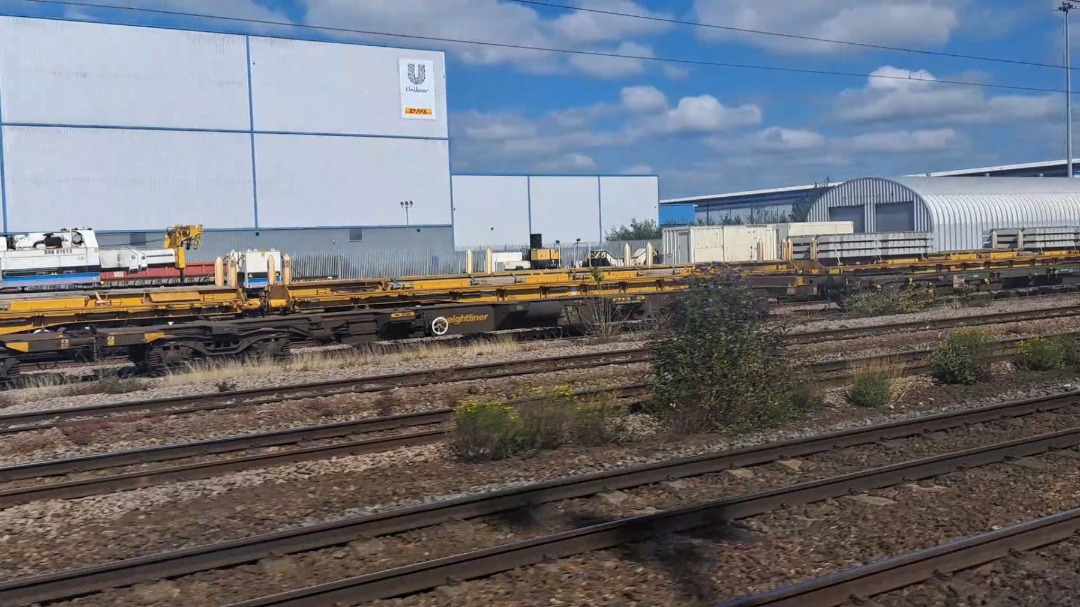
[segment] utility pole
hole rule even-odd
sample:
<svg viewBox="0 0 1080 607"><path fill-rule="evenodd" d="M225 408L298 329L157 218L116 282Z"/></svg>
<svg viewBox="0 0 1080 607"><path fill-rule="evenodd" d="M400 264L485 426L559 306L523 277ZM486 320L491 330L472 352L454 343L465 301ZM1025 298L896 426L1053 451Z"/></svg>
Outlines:
<svg viewBox="0 0 1080 607"><path fill-rule="evenodd" d="M413 201L409 200L407 201L401 201L400 206L405 210L406 218L406 226L410 225L409 218L409 209L414 205Z"/></svg>
<svg viewBox="0 0 1080 607"><path fill-rule="evenodd" d="M1069 17L1069 12L1077 7L1072 3L1076 0L1063 0L1057 10L1063 13L1064 17L1065 57L1064 63L1066 78L1066 157L1067 177L1074 178L1073 163L1071 89L1071 63Z"/></svg>

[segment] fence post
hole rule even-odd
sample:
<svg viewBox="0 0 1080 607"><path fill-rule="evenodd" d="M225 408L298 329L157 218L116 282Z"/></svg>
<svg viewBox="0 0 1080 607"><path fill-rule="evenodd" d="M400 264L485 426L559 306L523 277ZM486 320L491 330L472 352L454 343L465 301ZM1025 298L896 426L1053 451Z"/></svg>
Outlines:
<svg viewBox="0 0 1080 607"><path fill-rule="evenodd" d="M653 264L653 246L651 242L648 242L646 249L646 256L645 265L650 268Z"/></svg>
<svg viewBox="0 0 1080 607"><path fill-rule="evenodd" d="M472 249L467 249L465 255L465 274L473 274L473 253Z"/></svg>
<svg viewBox="0 0 1080 607"><path fill-rule="evenodd" d="M494 270L493 251L488 247L485 252L485 272L488 274L493 274Z"/></svg>
<svg viewBox="0 0 1080 607"><path fill-rule="evenodd" d="M627 243L624 243L624 265L628 267L635 265L631 257L631 246L628 241Z"/></svg>

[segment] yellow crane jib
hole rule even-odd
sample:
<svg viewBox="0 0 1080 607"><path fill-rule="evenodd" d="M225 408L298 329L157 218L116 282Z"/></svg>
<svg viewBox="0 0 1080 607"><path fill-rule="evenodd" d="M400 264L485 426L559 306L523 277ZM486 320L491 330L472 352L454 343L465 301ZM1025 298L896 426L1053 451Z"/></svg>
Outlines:
<svg viewBox="0 0 1080 607"><path fill-rule="evenodd" d="M176 253L176 266L181 272L181 281L183 278L183 271L186 267L186 256L185 251L193 249L197 249L200 245L203 228L200 223L199 225L178 225L167 228L164 243L165 248L173 249Z"/></svg>

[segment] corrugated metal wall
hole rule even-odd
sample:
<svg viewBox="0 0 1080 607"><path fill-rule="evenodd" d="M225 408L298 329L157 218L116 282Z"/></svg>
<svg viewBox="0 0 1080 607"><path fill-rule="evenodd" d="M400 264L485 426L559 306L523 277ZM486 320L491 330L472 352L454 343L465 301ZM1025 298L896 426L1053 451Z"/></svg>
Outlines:
<svg viewBox="0 0 1080 607"><path fill-rule="evenodd" d="M921 197L911 189L892 180L877 178L862 178L848 181L832 188L823 194L810 209L807 221L854 221L856 233L867 233L893 230L884 230L877 227L878 216L876 204L890 205L888 208L897 209L891 205L911 204L910 210L911 226L910 231L934 231L930 214ZM849 207L860 207L859 211L853 212L849 211Z"/></svg>
<svg viewBox="0 0 1080 607"><path fill-rule="evenodd" d="M102 230L157 230L176 223L198 223L217 228L376 226L406 225L402 200L413 200L409 224L450 225L451 215L444 53L54 20L0 17L0 110L6 183L3 205L5 230L47 230L80 223ZM433 120L402 117L401 60L433 61L433 71L424 74L435 95Z"/></svg>
<svg viewBox="0 0 1080 607"><path fill-rule="evenodd" d="M877 232L895 229L899 220L917 232L932 232L935 251L952 251L975 250L983 247L985 235L989 230L1003 228L1069 226L1080 221L1080 180L1063 178L953 177L906 177L893 180L870 178L848 181L824 194L811 209L809 219L815 221L827 220L831 210L861 206L865 232ZM878 205L885 211L886 226L878 226ZM912 205L909 209L901 208L905 202Z"/></svg>

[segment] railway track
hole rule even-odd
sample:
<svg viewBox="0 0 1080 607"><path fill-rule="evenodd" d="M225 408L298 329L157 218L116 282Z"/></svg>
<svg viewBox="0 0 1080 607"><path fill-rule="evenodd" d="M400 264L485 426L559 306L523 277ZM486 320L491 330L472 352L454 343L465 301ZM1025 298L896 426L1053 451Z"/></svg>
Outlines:
<svg viewBox="0 0 1080 607"><path fill-rule="evenodd" d="M291 399L349 393L353 394L379 392L396 388L550 373L567 370L594 368L618 364L631 364L647 362L651 359L650 351L641 347L602 352L434 369L329 381L157 399L122 402L99 405L0 415L0 434L49 428L61 421L117 414L154 411L167 411L171 413L207 411L240 405L262 404Z"/></svg>
<svg viewBox="0 0 1080 607"><path fill-rule="evenodd" d="M537 484L231 541L0 582L0 605L19 605L67 598L132 584L238 565L271 556L320 549L370 537L399 533L455 520L487 516L563 500L754 465L941 430L1052 411L1080 404L1080 391L1067 394L890 423L715 454L680 459ZM484 576L552 556L563 556L625 542L649 533L667 533L692 526L750 516L787 504L797 504L948 472L959 466L976 466L1080 444L1080 429L1073 429L897 465L685 509L607 523L526 542L394 570L354 580L246 605L325 605L337 600L356 601L423 590L453 577L461 579Z"/></svg>
<svg viewBox="0 0 1080 607"><path fill-rule="evenodd" d="M763 593L724 603L718 607L834 607L848 603L853 596L864 599L930 580L940 576L975 567L1006 557L1014 553L1034 550L1066 540L1080 532L1080 509L1075 509L915 552Z"/></svg>
<svg viewBox="0 0 1080 607"><path fill-rule="evenodd" d="M447 424L452 420L453 408L443 408L429 411L246 435L16 465L0 468L0 483L69 475L114 468L272 447L298 445L312 441L342 438L417 427ZM47 499L71 499L110 492L142 488L170 482L198 480L235 472L289 463L364 454L443 441L450 432L447 426L369 439L357 439L317 446L299 447L266 453L98 477L32 485L0 491L0 508ZM632 384L617 387L578 391L571 395L576 398L605 395L621 401L641 399L650 392L648 384ZM518 405L541 401L537 397L511 402Z"/></svg>
<svg viewBox="0 0 1080 607"><path fill-rule="evenodd" d="M979 326L1080 316L1080 306L995 313L965 317L902 322L858 327L791 333L784 337L787 343L793 345L819 342L825 340L834 341L866 338L894 333L945 329L964 326ZM415 348L429 347L433 344L469 342L503 338L525 341L563 340L567 342L586 339L584 327L558 327L538 329L519 329L476 335L413 339L394 342L376 342L362 346L377 354L403 353ZM46 381L45 376L52 376L56 384L99 381L110 376L131 376L133 368L121 367L102 370L100 366L109 362L118 363L126 360L124 356L110 355L98 361L79 361L46 359L24 363L25 366L34 365L38 372L21 375L9 388L25 387ZM645 321L626 321L615 323L623 334L641 333L648 331ZM320 345L311 340L293 343L293 347L315 347Z"/></svg>
<svg viewBox="0 0 1080 607"><path fill-rule="evenodd" d="M54 428L67 421L129 413L166 412L171 415L194 413L234 407L259 405L299 398L380 392L396 388L540 374L571 370L651 362L651 351L647 348L629 348L613 351L425 370L349 379L155 399L0 415L0 435ZM812 363L806 367L807 374L824 387L843 385L854 371L878 364L903 365L906 376L930 372L932 350L920 349L862 357ZM1004 360L1011 356L1016 345L1028 338L1011 338L989 343L985 355L989 361ZM1080 331L1060 334L1073 337L1080 336Z"/></svg>
<svg viewBox="0 0 1080 607"><path fill-rule="evenodd" d="M1080 305L1071 307L1027 310L986 314L975 316L904 322L816 331L788 334L785 338L786 343L795 344L816 343L822 341L832 341L864 338L893 333L932 330L943 330L954 328L972 326L980 326L1062 318L1074 318L1080 316Z"/></svg>
<svg viewBox="0 0 1080 607"><path fill-rule="evenodd" d="M766 514L785 507L795 507L841 497L850 494L938 476L960 469L991 465L1016 457L1028 457L1054 450L1072 448L1080 444L1080 427L898 464L757 493L645 515L630 517L536 538L456 555L232 604L226 607L311 607L336 604L352 604L413 594L442 586L449 580L460 581L482 578L517 568L593 551L606 549L703 527L720 527L738 520Z"/></svg>

